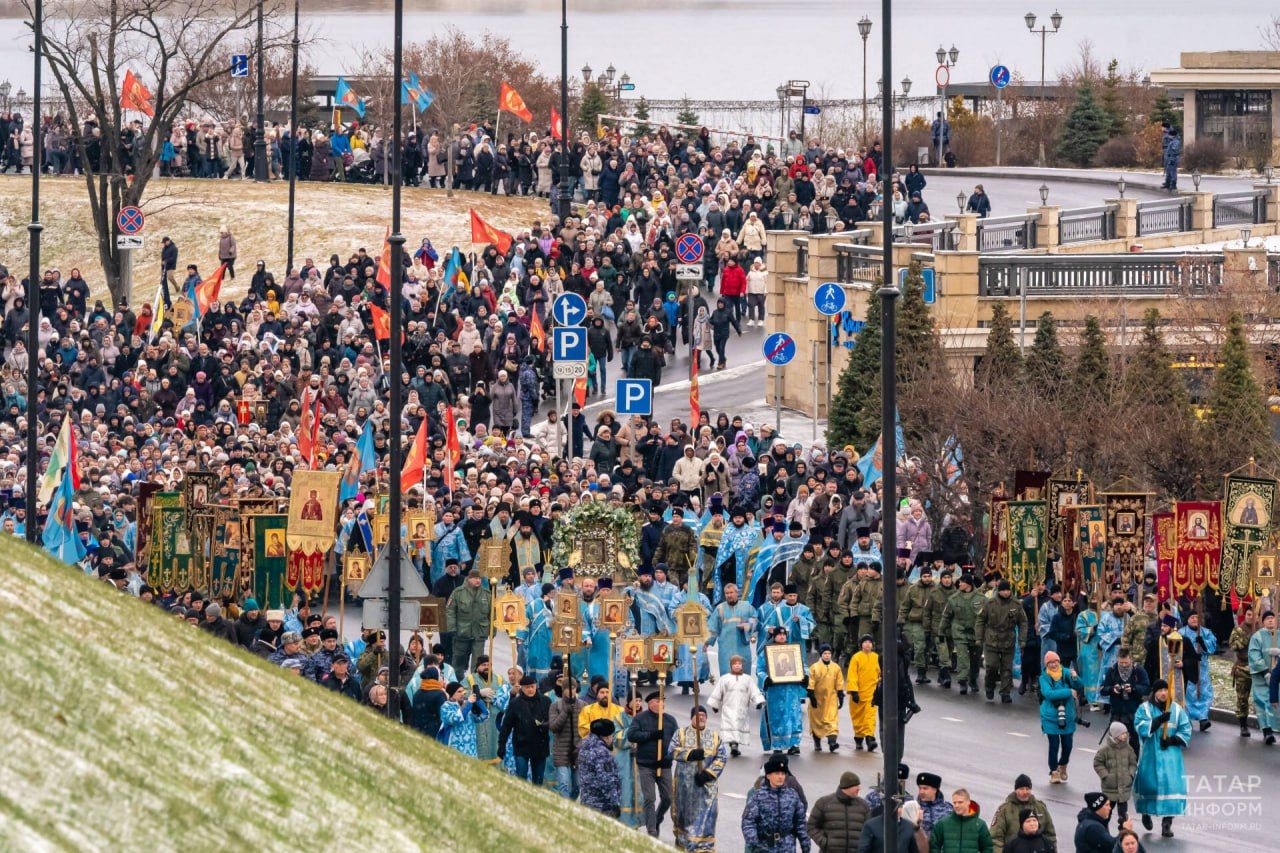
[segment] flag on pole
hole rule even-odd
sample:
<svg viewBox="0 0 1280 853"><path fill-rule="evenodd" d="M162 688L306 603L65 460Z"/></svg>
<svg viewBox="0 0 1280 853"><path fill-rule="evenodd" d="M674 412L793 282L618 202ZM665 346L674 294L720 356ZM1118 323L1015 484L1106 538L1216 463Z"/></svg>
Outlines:
<svg viewBox="0 0 1280 853"><path fill-rule="evenodd" d="M121 86L120 105L122 109L130 109L138 111L150 117L154 117L155 113L152 101L153 95L130 70L127 70Z"/></svg>
<svg viewBox="0 0 1280 853"><path fill-rule="evenodd" d="M152 337L153 341L159 338L164 319L165 308L164 305L164 288L165 282L162 276L155 301L152 323L152 328L153 332Z"/></svg>
<svg viewBox="0 0 1280 853"><path fill-rule="evenodd" d="M348 462L340 488L339 499L340 503L357 496L359 488L359 478L368 471L377 470L377 455L374 443L372 418L366 420L355 449Z"/></svg>
<svg viewBox="0 0 1280 853"><path fill-rule="evenodd" d="M50 457L47 469L44 473L37 494L40 503L48 503L60 484L65 472L70 469L73 489L80 488L80 477L78 467L78 441L71 423L71 417L64 417L61 428Z"/></svg>
<svg viewBox="0 0 1280 853"><path fill-rule="evenodd" d="M555 108L551 107L551 135L553 139L563 140L563 131L562 118Z"/></svg>
<svg viewBox="0 0 1280 853"><path fill-rule="evenodd" d="M443 276L445 283L445 287L440 298L444 300L450 298L458 288L469 288L469 281L464 269L464 259L459 249L454 246L446 263Z"/></svg>
<svg viewBox="0 0 1280 853"><path fill-rule="evenodd" d="M699 372L700 352L695 350L695 356L691 365L691 375L689 395L689 402L691 414L690 428L696 432L700 417Z"/></svg>
<svg viewBox="0 0 1280 853"><path fill-rule="evenodd" d="M428 419L424 417L422 422L408 453L401 474L401 492L406 492L415 485L422 483L428 460Z"/></svg>
<svg viewBox="0 0 1280 853"><path fill-rule="evenodd" d="M445 450L446 462L444 474L445 484L452 494L455 488L455 467L461 456L461 450L456 417L452 406L447 406L445 411L446 425L446 446Z"/></svg>
<svg viewBox="0 0 1280 853"><path fill-rule="evenodd" d="M73 509L74 491L70 471L66 470L63 475L58 487L54 492L42 536L42 542L47 550L56 558L70 564L76 564L86 556L86 549L76 528ZM27 523L34 523L34 519L29 519Z"/></svg>
<svg viewBox="0 0 1280 853"><path fill-rule="evenodd" d="M365 106L364 99L358 96L342 76L338 77L335 93L335 100L340 103L350 107L354 110L362 120L365 114Z"/></svg>
<svg viewBox="0 0 1280 853"><path fill-rule="evenodd" d="M390 324L390 317L389 312L370 302L369 306L375 338L379 340L389 340L391 335Z"/></svg>
<svg viewBox="0 0 1280 853"><path fill-rule="evenodd" d="M527 123L533 121L533 116L518 92L503 81L500 88L499 101L499 109L512 113Z"/></svg>
<svg viewBox="0 0 1280 853"><path fill-rule="evenodd" d="M301 413L298 430L298 449L307 461L309 468L314 469L320 419L319 411L320 405L320 398L318 394L313 395L310 386L304 388L301 403Z"/></svg>
<svg viewBox="0 0 1280 853"><path fill-rule="evenodd" d="M585 405L585 403L588 387L588 381L586 377L575 379L573 389L573 399L580 407Z"/></svg>
<svg viewBox="0 0 1280 853"><path fill-rule="evenodd" d="M863 477L864 487L869 487L882 478L883 470L883 448L881 435L877 439L872 448L868 450L858 462L857 466ZM900 461L906 457L904 435L897 411L895 409L895 428L896 460Z"/></svg>
<svg viewBox="0 0 1280 853"><path fill-rule="evenodd" d="M382 252L380 256L375 278L378 283L389 289L391 285L392 255L392 248L389 240L390 228L388 227L384 238L384 242Z"/></svg>
<svg viewBox="0 0 1280 853"><path fill-rule="evenodd" d="M420 112L425 112L434 100L434 95L426 90L416 73L411 72L407 80L402 81L401 103L407 105L411 104Z"/></svg>
<svg viewBox="0 0 1280 853"><path fill-rule="evenodd" d="M539 351L545 352L546 348L546 334L544 326L538 311L535 309L531 311L530 334L531 339L537 342Z"/></svg>
<svg viewBox="0 0 1280 853"><path fill-rule="evenodd" d="M209 278L203 279L194 286L194 292L192 298L197 318L205 314L210 310L212 303L218 300L227 265L223 263Z"/></svg>
<svg viewBox="0 0 1280 853"><path fill-rule="evenodd" d="M470 209L471 241L478 244L494 244L499 252L504 255L509 251L513 239L511 235L490 225L483 220L475 209Z"/></svg>

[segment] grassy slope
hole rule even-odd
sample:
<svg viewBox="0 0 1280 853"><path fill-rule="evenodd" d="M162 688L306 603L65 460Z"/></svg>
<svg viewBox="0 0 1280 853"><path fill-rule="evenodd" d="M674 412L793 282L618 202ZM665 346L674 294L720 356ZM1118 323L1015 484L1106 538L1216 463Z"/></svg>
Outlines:
<svg viewBox="0 0 1280 853"><path fill-rule="evenodd" d="M458 755L317 686L309 684L105 586L6 536L0 543L0 713L6 744L0 759L0 849L295 849L304 842L313 849L565 850L594 838L592 846L620 851L656 849L648 837Z"/></svg>
<svg viewBox="0 0 1280 853"><path fill-rule="evenodd" d="M240 181L152 179L142 206L147 218L144 250L135 253L135 302L148 301L155 295L161 236L171 236L180 248L180 267L194 261L206 275L216 267L219 227L229 225L238 242L238 278L224 284L224 294L242 296L257 259L264 259L282 281L287 241L287 182L262 185ZM336 252L344 260L362 245L377 256L390 219L391 190L380 186L301 182L296 186L295 263L312 257L321 269L327 268L329 255ZM512 232L548 217L547 201L535 198L517 198L459 191L450 200L443 190L404 188L402 210L406 251L414 251L427 236L442 255L454 245L471 252L468 209L474 207L489 223ZM42 236L41 268L59 268L65 276L78 266L98 297L106 295L84 180L80 177L45 178L41 184L41 220L45 226ZM0 261L22 278L29 265L30 176L0 175Z"/></svg>

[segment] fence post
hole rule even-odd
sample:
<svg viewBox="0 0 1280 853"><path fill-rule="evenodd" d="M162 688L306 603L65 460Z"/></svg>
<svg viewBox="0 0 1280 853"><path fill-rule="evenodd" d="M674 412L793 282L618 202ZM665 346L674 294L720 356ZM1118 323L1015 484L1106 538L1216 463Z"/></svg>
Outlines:
<svg viewBox="0 0 1280 853"><path fill-rule="evenodd" d="M963 214L947 214L945 219L956 223L955 233L956 249L960 251L978 251L977 238L978 215L971 213Z"/></svg>
<svg viewBox="0 0 1280 853"><path fill-rule="evenodd" d="M1138 227L1137 216L1138 200L1130 198L1107 200L1107 204L1116 206L1115 221L1115 239L1129 239L1138 237Z"/></svg>
<svg viewBox="0 0 1280 853"><path fill-rule="evenodd" d="M1265 193L1265 208L1264 221L1273 224L1280 223L1280 183L1269 184L1265 183L1254 184L1254 191L1261 191Z"/></svg>
<svg viewBox="0 0 1280 853"><path fill-rule="evenodd" d="M1191 231L1208 231L1214 227L1214 194L1209 192L1185 192L1181 195L1192 197L1191 224Z"/></svg>
<svg viewBox="0 0 1280 853"><path fill-rule="evenodd" d="M1035 226L1036 232L1036 249L1044 249L1051 254L1056 253L1059 245L1059 223L1061 207L1056 206L1044 206L1030 209L1027 213L1039 214L1039 219Z"/></svg>

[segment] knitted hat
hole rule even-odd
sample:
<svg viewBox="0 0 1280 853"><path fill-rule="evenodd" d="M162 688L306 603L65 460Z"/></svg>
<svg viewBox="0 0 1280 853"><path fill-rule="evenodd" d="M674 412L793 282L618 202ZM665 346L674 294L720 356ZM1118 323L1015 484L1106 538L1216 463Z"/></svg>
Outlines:
<svg viewBox="0 0 1280 853"><path fill-rule="evenodd" d="M1084 800L1087 807L1091 810L1096 811L1100 809L1109 802L1108 798L1101 792L1090 792L1085 795Z"/></svg>
<svg viewBox="0 0 1280 853"><path fill-rule="evenodd" d="M860 777L854 771L844 771L840 777L838 785L838 789L842 790L860 785Z"/></svg>
<svg viewBox="0 0 1280 853"><path fill-rule="evenodd" d="M1014 783L1014 789L1027 788L1032 788L1032 781L1027 774L1024 773L1017 776Z"/></svg>

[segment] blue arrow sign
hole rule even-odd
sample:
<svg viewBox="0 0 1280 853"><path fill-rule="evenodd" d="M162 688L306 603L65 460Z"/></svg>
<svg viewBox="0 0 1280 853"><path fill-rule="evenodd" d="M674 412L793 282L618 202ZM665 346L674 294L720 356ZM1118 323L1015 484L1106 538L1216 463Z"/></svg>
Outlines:
<svg viewBox="0 0 1280 853"><path fill-rule="evenodd" d="M833 316L841 312L846 304L846 294L841 286L834 282L826 282L819 286L814 294L814 304L818 311L827 316Z"/></svg>
<svg viewBox="0 0 1280 853"><path fill-rule="evenodd" d="M588 361L587 330L583 326L564 326L553 328L553 360L558 362L567 361L579 361L584 362Z"/></svg>
<svg viewBox="0 0 1280 853"><path fill-rule="evenodd" d="M247 78L249 75L249 57L245 54L236 54L231 57L231 76L234 78Z"/></svg>
<svg viewBox="0 0 1280 853"><path fill-rule="evenodd" d="M616 402L617 414L626 416L637 415L648 417L652 414L652 379L618 379L617 383Z"/></svg>
<svg viewBox="0 0 1280 853"><path fill-rule="evenodd" d="M557 297L552 306L552 314L558 326L577 326L586 318L587 310L586 302L577 293L567 292Z"/></svg>
<svg viewBox="0 0 1280 853"><path fill-rule="evenodd" d="M779 366L786 365L796 356L796 343L793 337L783 332L778 332L766 337L763 346L764 357L771 363Z"/></svg>
<svg viewBox="0 0 1280 853"><path fill-rule="evenodd" d="M921 273L924 282L923 291L923 298L926 304L934 304L936 301L935 270L930 267L923 267ZM905 290L908 270L904 268L899 270L898 278L900 290Z"/></svg>
<svg viewBox="0 0 1280 853"><path fill-rule="evenodd" d="M817 115L821 114L822 110L820 106L815 105L812 105L804 107L804 113L808 115Z"/></svg>
<svg viewBox="0 0 1280 853"><path fill-rule="evenodd" d="M1001 65L996 65L991 68L989 78L992 85L998 89L1002 89L1008 86L1011 81L1011 73L1007 66Z"/></svg>

